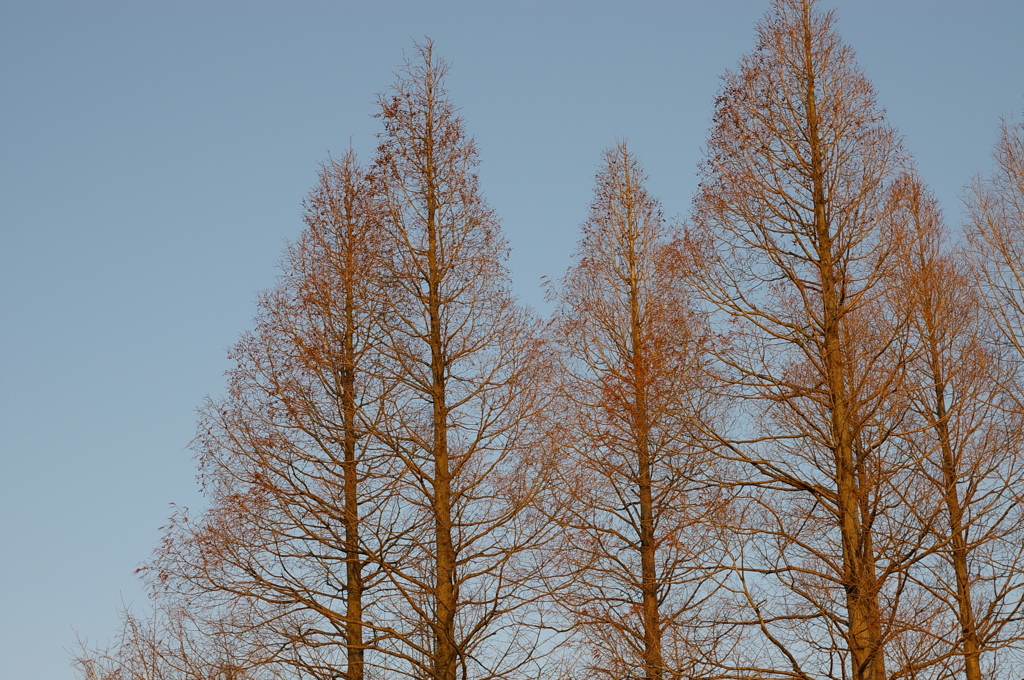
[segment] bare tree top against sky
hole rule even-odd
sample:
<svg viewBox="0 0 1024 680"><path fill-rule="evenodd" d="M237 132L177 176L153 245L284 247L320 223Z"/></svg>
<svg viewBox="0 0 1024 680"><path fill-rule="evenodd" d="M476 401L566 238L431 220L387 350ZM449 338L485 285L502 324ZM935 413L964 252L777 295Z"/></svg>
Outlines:
<svg viewBox="0 0 1024 680"><path fill-rule="evenodd" d="M705 267L697 286L726 336L717 355L719 377L746 412L748 427L721 444L746 471L735 482L748 487L750 525L736 528L752 537L737 555L736 598L748 606L739 619L763 637L763 651L737 661L738 668L766 663L762 673L880 680L902 670L891 652L907 623L901 600L906 568L922 529L908 520L909 462L896 436L901 430L906 400L903 376L912 353L906 339L906 311L888 305L903 226L895 210L904 200L900 179L911 164L876 102L874 90L837 32L835 15L810 0L776 0L757 28L757 47L724 77L694 204L692 241Z"/></svg>
<svg viewBox="0 0 1024 680"><path fill-rule="evenodd" d="M447 80L488 161L478 168L489 206L502 216L515 295L545 310L537 279L564 271L588 200L597 150L627 136L649 172L648 190L662 199L666 215L684 214L697 182L693 171L721 73L751 46L751 28L767 6L760 0L727 0L710 4L614 4L583 12L576 3L479 5L443 9L415 3L262 4L239 8L206 4L88 5L60 0L50 3L8 3L0 26L0 76L5 124L0 127L0 217L4 327L0 340L6 361L0 383L3 478L0 569L8 576L0 600L0 655L12 676L72 677L61 649L74 645L71 624L92 638L116 627L117 602L134 603L135 622L145 622L146 605L132 571L155 543L170 500L201 513L192 467L182 450L194 432L193 408L208 392L220 400L226 386L217 376L232 367L223 354L253 316L253 291L271 287L283 240L300 236L299 203L326 151L354 147L365 160L376 151L373 93L388 81L409 36L431 35L456 67ZM989 155L998 118L1021 111L1024 49L1015 28L1024 22L1024 5L998 0L965 4L941 0L924 13L917 4L834 0L840 32L856 52L952 222L957 221L957 192L977 170L988 177L994 167ZM169 618L135 630L177 630Z"/></svg>
<svg viewBox="0 0 1024 680"><path fill-rule="evenodd" d="M717 497L707 487L715 466L693 421L709 421L714 402L704 371L707 331L690 298L685 261L677 249L678 230L665 222L658 202L647 190L641 163L622 141L605 151L587 221L583 224L574 264L548 294L557 304L549 331L560 352L561 374L553 383L560 404L552 410L561 458L560 502L552 520L563 528L555 563L566 571L568 583L553 595L574 625L574 639L586 659L582 671L590 677L664 679L698 676L704 670L703 659L714 656L713 636L704 629L703 607L714 592Z"/></svg>
<svg viewBox="0 0 1024 680"><path fill-rule="evenodd" d="M378 98L384 127L373 171L383 205L384 257L380 264L389 307L382 327L380 380L386 385L385 415L371 434L403 468L399 483L403 559L380 563L389 578L389 631L396 641L390 671L409 677L441 680L534 677L538 672L540 628L527 625L537 614L534 553L554 532L532 506L546 470L534 421L543 404L544 362L536 340L537 321L512 297L510 277L504 264L509 252L497 219L479 190L476 148L444 87L448 66L428 42L418 43L391 90Z"/></svg>

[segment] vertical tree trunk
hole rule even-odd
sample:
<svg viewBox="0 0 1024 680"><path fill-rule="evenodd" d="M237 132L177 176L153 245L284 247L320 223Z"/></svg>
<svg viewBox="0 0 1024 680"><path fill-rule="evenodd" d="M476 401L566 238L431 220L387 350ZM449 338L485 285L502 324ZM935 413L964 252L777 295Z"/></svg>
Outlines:
<svg viewBox="0 0 1024 680"><path fill-rule="evenodd" d="M436 256L436 242L434 238L433 213L431 209L430 225L431 241L429 257L431 275L430 288L430 323L431 363L433 386L433 456L434 460L433 503L436 561L436 620L434 624L435 646L435 680L456 680L457 648L455 636L455 622L457 599L455 584L455 565L456 557L452 534L452 508L451 477L448 447L445 372L446 368L442 348Z"/></svg>
<svg viewBox="0 0 1024 680"><path fill-rule="evenodd" d="M959 625L966 680L981 680L980 659L980 640L978 626L974 615L968 563L968 533L964 523L964 511L958 491L958 484L962 470L960 458L955 449L950 430L946 394L949 384L949 376L945 370L941 347L943 333L940 329L942 311L937 309L930 291L917 291L921 309L921 317L929 377L933 384L934 400L933 424L939 445L943 503L946 511L950 544L949 559L954 572L957 620ZM924 261L921 276L930 277L942 276L945 272L928 261Z"/></svg>
<svg viewBox="0 0 1024 680"><path fill-rule="evenodd" d="M458 596L455 585L455 567L456 557L452 533L452 507L451 476L448 445L448 414L446 400L446 372L448 359L442 337L441 298L440 284L442 280L437 216L438 212L434 158L433 83L427 83L428 90L424 129L424 157L428 274L428 328L431 359L434 476L433 483L433 509L435 529L436 571L435 576L436 590L435 652L434 669L436 680L455 680L458 659L455 635L455 621Z"/></svg>
<svg viewBox="0 0 1024 680"><path fill-rule="evenodd" d="M640 537L641 581L643 615L645 676L647 680L661 680L665 666L662 651L662 634L659 607L659 587L657 574L654 509L652 494L652 464L649 445L650 421L647 400L647 356L641 317L641 306L637 266L637 217L634 213L634 197L627 194L625 204L628 239L627 254L629 269L629 299L631 354L629 358L633 367L634 389L634 425L636 432L636 456L638 468L638 495L640 515ZM633 181L628 163L625 168L625 185L627 191L632 192Z"/></svg>
<svg viewBox="0 0 1024 680"><path fill-rule="evenodd" d="M846 353L842 334L843 276L834 259L832 229L827 214L824 161L817 109L817 68L813 56L813 36L809 12L804 12L803 22L806 119L810 157L814 224L821 281L824 365L831 401L831 425L835 459L835 472L839 526L842 539L843 579L849 619L848 642L855 680L885 680L885 666L882 652L877 580L870 531L862 514L862 494L851 409L846 380Z"/></svg>
<svg viewBox="0 0 1024 680"><path fill-rule="evenodd" d="M936 381L935 387L936 407L936 429L941 449L941 467L945 489L944 500L948 515L951 544L950 556L956 583L957 613L961 632L966 680L981 680L979 634L974 616L968 566L967 532L963 520L964 513L957 490L959 468L951 444L945 401L945 388L937 351L932 343L930 361Z"/></svg>
<svg viewBox="0 0 1024 680"><path fill-rule="evenodd" d="M538 366L529 316L511 298L504 260L508 252L496 218L480 194L474 168L478 163L476 150L442 84L449 66L434 56L430 41L416 46L417 58L409 61L391 91L378 96L385 128L375 167L387 213L382 229L387 251L382 264L388 279L382 381L389 396L378 437L404 468L395 520L402 525L401 563L382 566L394 588L387 604L394 637L393 658L406 677L454 680L472 663L474 671L499 677L535 663L535 650L517 643L525 625L517 611L538 599L535 591L516 575L524 555L546 536L525 530L519 521L540 487L534 485L530 424L542 398L534 371Z"/></svg>
<svg viewBox="0 0 1024 680"><path fill-rule="evenodd" d="M342 384L344 443L344 499L346 570L346 607L345 628L347 652L347 665L346 680L364 680L364 674L362 557L360 551L357 465L356 450L358 435L356 427L355 340L355 302L352 286L348 286L345 291L345 327L343 353ZM348 272L353 269L351 242L346 254Z"/></svg>
<svg viewBox="0 0 1024 680"><path fill-rule="evenodd" d="M703 582L715 543L708 539L708 508L691 515L691 496L700 493L692 475L706 473L703 444L694 440L694 422L703 419L712 400L707 398L701 342L704 325L692 306L674 229L664 223L658 202L646 191L643 167L623 142L605 151L588 217L571 267L551 295L559 304L551 326L564 371L558 379L565 436L566 503L553 519L566 529L563 545L571 583L558 597L589 649L588 677L663 679L698 674L696 656L687 648L698 635Z"/></svg>

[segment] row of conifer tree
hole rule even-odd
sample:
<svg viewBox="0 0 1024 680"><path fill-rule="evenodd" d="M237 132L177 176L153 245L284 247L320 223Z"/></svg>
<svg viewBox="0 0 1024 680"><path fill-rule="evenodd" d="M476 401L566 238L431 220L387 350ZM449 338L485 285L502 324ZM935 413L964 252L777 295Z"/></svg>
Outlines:
<svg viewBox="0 0 1024 680"><path fill-rule="evenodd" d="M515 301L505 263L509 248L473 174L478 153L443 85L447 65L422 43L389 92L379 96L380 144L370 164L360 165L353 153L325 162L305 205L305 231L285 252L278 284L261 296L254 328L234 346L226 396L205 403L194 445L208 507L196 516L178 513L144 573L152 593L152 615L124 614L121 634L107 649L82 648L75 662L89 680L393 679L478 680L525 678L863 680L1021 677L1024 657L1024 124L1002 124L992 173L964 189L968 218L960 231L950 230L833 22L812 0L776 0L757 28L757 46L723 77L691 214L681 225L665 221L638 160L623 142L606 151L572 265L547 291L555 312L543 321Z"/></svg>

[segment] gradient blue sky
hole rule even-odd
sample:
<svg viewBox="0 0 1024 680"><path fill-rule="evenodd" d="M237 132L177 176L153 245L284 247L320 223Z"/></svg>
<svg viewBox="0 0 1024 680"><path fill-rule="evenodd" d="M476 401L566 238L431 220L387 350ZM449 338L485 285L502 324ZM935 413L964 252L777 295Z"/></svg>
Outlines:
<svg viewBox="0 0 1024 680"><path fill-rule="evenodd" d="M145 606L133 569L154 549L171 503L199 507L189 451L196 405L222 390L226 348L250 325L256 292L271 285L281 249L300 230L300 201L314 181L318 161L351 145L366 159L375 147L374 94L387 88L412 41L429 35L452 65L448 86L481 150L481 183L513 246L511 264L521 299L543 310L540 276L559 276L572 251L602 149L623 137L641 157L668 215L686 214L720 75L753 47L753 25L768 6L765 1L619 2L63 2L0 2L0 677L25 680L73 678L66 652L78 633L102 642L116 631L116 609L122 602ZM960 220L959 189L975 172L988 170L998 118L1024 111L1024 1L828 0L848 41L953 224Z"/></svg>

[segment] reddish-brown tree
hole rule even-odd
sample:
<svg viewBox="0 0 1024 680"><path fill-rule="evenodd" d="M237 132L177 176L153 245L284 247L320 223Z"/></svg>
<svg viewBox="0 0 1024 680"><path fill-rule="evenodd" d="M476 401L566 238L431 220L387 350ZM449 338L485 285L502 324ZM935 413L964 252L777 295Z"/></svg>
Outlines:
<svg viewBox="0 0 1024 680"><path fill-rule="evenodd" d="M736 481L750 498L744 524L736 528L747 540L737 560L739 619L762 637L747 647L753 657L734 665L734 672L873 680L889 678L885 650L902 628L899 603L919 529L907 507L913 464L897 438L908 406L903 382L910 357L906 313L889 305L886 294L896 283L899 196L892 187L908 163L895 134L876 106L872 87L835 31L833 14L816 10L813 0L777 0L757 30L758 48L724 77L695 202L693 244L703 268L700 291L725 328L716 370L734 393L743 414L721 443L744 472Z"/></svg>
<svg viewBox="0 0 1024 680"><path fill-rule="evenodd" d="M978 177L968 188L965 197L969 213L968 234L976 255L975 262L987 308L1006 343L1020 356L1024 358L1024 124L1005 119L1000 127L994 153L995 167L989 177Z"/></svg>
<svg viewBox="0 0 1024 680"><path fill-rule="evenodd" d="M387 286L388 311L382 330L380 379L388 391L384 414L372 433L402 469L396 489L401 508L394 527L401 532L400 558L379 563L389 581L388 594L391 672L410 677L443 680L514 677L536 673L537 631L524 625L537 599L530 554L552 531L532 508L543 467L532 433L544 379L532 316L514 302L504 261L508 253L497 219L480 194L476 174L477 152L443 86L447 65L436 57L429 42L418 46L391 91L379 98L384 129L374 169L384 208L382 274Z"/></svg>
<svg viewBox="0 0 1024 680"><path fill-rule="evenodd" d="M923 521L934 533L938 560L925 563L915 579L938 600L946 604L954 624L948 632L948 647L967 680L1008 675L1010 668L996 652L1019 639L1024 542L1022 512L1018 502L1022 490L1021 419L1012 399L1013 377L999 347L989 342L990 328L966 258L944 252L944 227L935 201L916 179L907 179L904 188L908 227L902 256L905 283L899 303L915 311L911 328L919 353L912 367L914 409L923 427L907 440L920 451L921 474L932 490L933 503L918 506Z"/></svg>
<svg viewBox="0 0 1024 680"><path fill-rule="evenodd" d="M387 461L376 456L367 433L379 411L380 393L367 370L378 339L381 294L376 279L380 227L376 200L362 170L351 152L340 161L326 163L306 204L306 229L286 254L280 284L261 298L255 331L235 345L227 397L205 405L195 443L210 508L196 518L180 517L171 524L163 546L149 570L159 597L175 596L202 621L207 610L214 634L248 640L255 634L275 651L271 658L301 674L337 677L341 665L348 680L363 679L367 641L364 592L378 573L368 563L386 549ZM226 619L220 613L226 608L244 614ZM235 629L225 625L225 620L239 622Z"/></svg>
<svg viewBox="0 0 1024 680"><path fill-rule="evenodd" d="M229 634L223 635L207 621L199 622L186 611L173 606L158 606L150 616L140 617L123 610L121 614L121 629L114 643L103 649L95 649L83 642L73 658L73 664L82 680L282 680L295 675L287 673L286 668L266 656L269 641L260 639L260 630L251 631L245 644L237 644L237 637ZM238 621L229 623L226 628L237 628Z"/></svg>
<svg viewBox="0 0 1024 680"><path fill-rule="evenodd" d="M711 592L708 565L713 563L715 547L707 527L717 501L700 479L709 475L709 458L692 421L708 419L710 397L703 369L706 330L690 303L682 260L673 246L674 235L663 220L658 203L644 188L645 176L638 161L622 142L606 152L573 266L549 296L559 304L550 330L561 351L559 446L565 499L552 519L565 529L558 547L569 570L569 584L555 596L567 609L587 647L589 677L692 678L702 653L697 614Z"/></svg>
<svg viewBox="0 0 1024 680"><path fill-rule="evenodd" d="M956 261L958 288L955 293L943 287L952 277L944 271L935 276L934 284L952 298L939 322L945 340L950 317L954 323L982 308L987 324L968 317L973 326L966 339L974 345L956 344L940 356L946 360L944 378L952 384L936 397L937 401L948 392L945 420L949 422L945 455L950 539L948 558L956 586L947 598L958 615L960 633L957 649L962 654L967 678L1020 674L1019 652L1024 641L1021 592L1024 588L1024 519L1020 510L1024 492L1021 431L1024 414L1024 376L1021 372L1024 345L1021 341L1024 323L1024 124L1003 120L994 151L995 168L988 177L976 177L965 194L968 211L967 235L972 248L970 266Z"/></svg>

